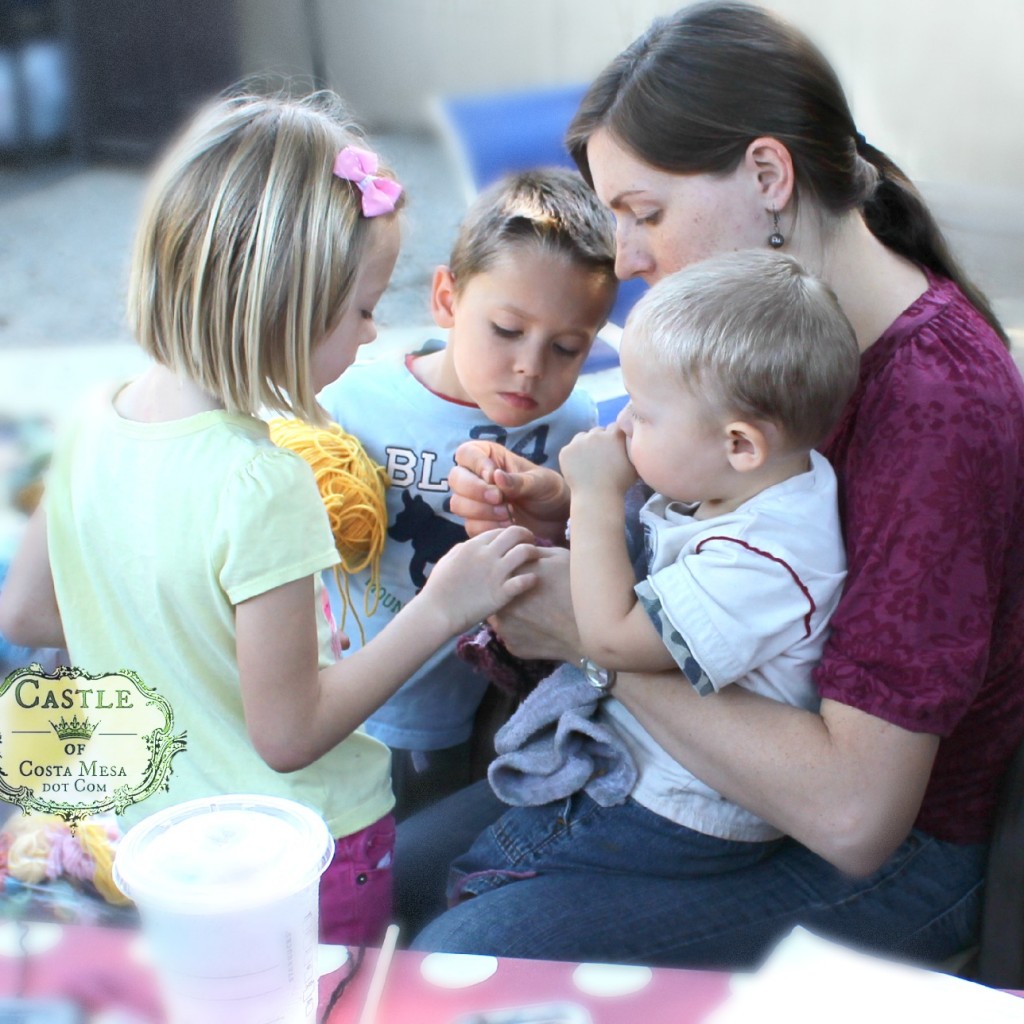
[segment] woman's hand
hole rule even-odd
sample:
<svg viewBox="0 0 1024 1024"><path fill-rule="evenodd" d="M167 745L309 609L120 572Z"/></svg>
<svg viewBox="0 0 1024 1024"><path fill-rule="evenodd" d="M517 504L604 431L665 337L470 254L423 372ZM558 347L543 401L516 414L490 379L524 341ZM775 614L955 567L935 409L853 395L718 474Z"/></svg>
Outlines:
<svg viewBox="0 0 1024 1024"><path fill-rule="evenodd" d="M540 548L537 559L528 568L538 581L527 593L511 602L503 609L488 620L510 651L518 657L576 662L580 655L580 643L570 595L569 552L561 548Z"/></svg>
<svg viewBox="0 0 1024 1024"><path fill-rule="evenodd" d="M569 490L561 476L553 470L536 466L528 460L493 442L469 440L456 450L456 465L449 474L452 512L461 517L470 536L513 523L524 526L539 537L562 543L569 509Z"/></svg>

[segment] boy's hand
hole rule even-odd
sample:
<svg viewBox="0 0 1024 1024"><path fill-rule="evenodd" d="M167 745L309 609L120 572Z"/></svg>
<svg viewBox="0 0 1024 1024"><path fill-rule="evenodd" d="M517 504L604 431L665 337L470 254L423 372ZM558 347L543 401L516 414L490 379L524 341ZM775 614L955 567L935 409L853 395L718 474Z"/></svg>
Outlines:
<svg viewBox="0 0 1024 1024"><path fill-rule="evenodd" d="M625 435L614 423L606 427L596 427L585 433L577 435L560 453L560 466L564 477L570 486L575 498L582 492L601 491L624 495L638 477L627 455Z"/></svg>
<svg viewBox="0 0 1024 1024"><path fill-rule="evenodd" d="M557 542L563 540L569 505L568 489L557 470L541 467L493 442L473 440L462 443L455 453L456 464L449 474L452 511L462 518L470 536L514 522L529 527L536 536Z"/></svg>
<svg viewBox="0 0 1024 1024"><path fill-rule="evenodd" d="M514 526L488 531L455 546L434 566L429 575L422 594L450 619L453 636L464 631L505 606L508 602L530 589L536 582L536 574L519 572L523 566L537 558L539 550L533 543L533 534L523 527Z"/></svg>

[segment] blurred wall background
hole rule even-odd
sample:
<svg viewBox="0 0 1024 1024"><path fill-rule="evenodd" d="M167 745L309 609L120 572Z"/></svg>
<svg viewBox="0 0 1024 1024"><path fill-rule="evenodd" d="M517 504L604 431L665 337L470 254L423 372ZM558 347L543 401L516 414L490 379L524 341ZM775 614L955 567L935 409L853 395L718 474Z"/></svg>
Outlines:
<svg viewBox="0 0 1024 1024"><path fill-rule="evenodd" d="M805 30L836 67L860 129L873 144L887 152L920 185L967 269L981 280L1013 329L1024 323L1024 252L1024 191L1019 170L1024 158L1024 75L1017 72L1024 43L1024 0L764 0L764 4ZM360 118L377 130L422 130L431 125L433 99L444 96L585 82L658 16L673 12L687 0L238 0L240 61L245 73L287 75L328 84L346 97Z"/></svg>
<svg viewBox="0 0 1024 1024"><path fill-rule="evenodd" d="M383 128L418 128L428 123L431 96L586 81L656 17L683 6L678 0L239 0L242 61L247 72L273 70L312 77L318 59L327 82L343 94L366 121ZM962 181L994 189L1021 189L1019 170L1024 154L1024 76L1017 71L1024 42L1024 0L767 0L766 4L807 31L838 69L862 132L876 145L890 151L913 177L933 181Z"/></svg>
<svg viewBox="0 0 1024 1024"><path fill-rule="evenodd" d="M67 135L81 156L145 157L202 97L243 76L329 85L344 95L364 122L376 130L418 130L429 126L432 97L586 81L656 16L674 11L681 0L0 0L0 152L53 141L63 115ZM834 63L847 90L861 130L875 144L890 152L916 180L964 183L981 190L1021 190L1017 170L1024 156L1024 76L1016 72L1024 36L1024 0L765 0L767 4L807 31Z"/></svg>

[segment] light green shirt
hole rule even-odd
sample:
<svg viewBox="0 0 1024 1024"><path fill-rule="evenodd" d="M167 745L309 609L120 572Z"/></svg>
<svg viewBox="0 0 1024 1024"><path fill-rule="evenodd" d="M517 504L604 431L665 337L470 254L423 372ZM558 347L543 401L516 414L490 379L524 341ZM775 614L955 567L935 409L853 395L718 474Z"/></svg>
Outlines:
<svg viewBox="0 0 1024 1024"><path fill-rule="evenodd" d="M359 730L307 768L283 775L272 770L255 751L245 727L236 658L234 605L283 584L318 572L340 561L310 467L297 455L272 445L264 422L251 417L216 411L164 423L129 422L115 413L109 394L89 403L58 447L47 484L48 545L57 600L72 666L96 674L130 669L170 701L175 717L174 733L187 732L187 748L173 758L168 788L130 807L122 818L125 827L165 806L210 794L257 793L292 798L321 812L334 836L349 835L386 815L393 805L387 748ZM320 666L331 663L329 626L319 614Z"/></svg>

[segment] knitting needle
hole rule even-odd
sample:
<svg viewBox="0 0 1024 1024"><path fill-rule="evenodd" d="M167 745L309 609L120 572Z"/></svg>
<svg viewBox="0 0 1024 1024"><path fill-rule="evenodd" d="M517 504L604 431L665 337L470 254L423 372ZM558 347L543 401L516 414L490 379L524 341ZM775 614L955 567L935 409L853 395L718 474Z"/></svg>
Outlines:
<svg viewBox="0 0 1024 1024"><path fill-rule="evenodd" d="M400 927L396 924L390 924L387 929L375 966L361 1015L358 1024L373 1024L376 1018L377 1009L381 998L384 981L395 952Z"/></svg>

